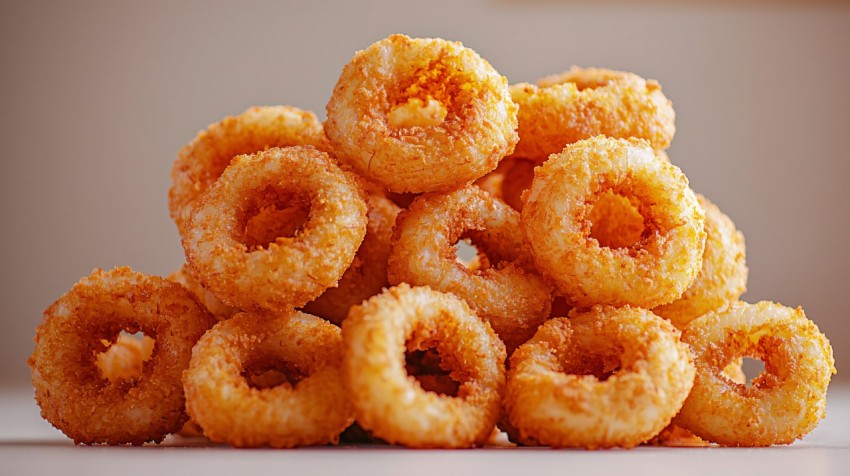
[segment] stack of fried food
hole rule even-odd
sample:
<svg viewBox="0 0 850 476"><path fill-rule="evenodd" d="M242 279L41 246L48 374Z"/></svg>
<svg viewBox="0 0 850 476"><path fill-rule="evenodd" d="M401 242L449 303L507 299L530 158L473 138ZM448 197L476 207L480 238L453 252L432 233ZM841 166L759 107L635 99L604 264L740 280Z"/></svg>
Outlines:
<svg viewBox="0 0 850 476"><path fill-rule="evenodd" d="M691 190L687 178L664 154L674 135L674 110L658 84L627 72L576 68L531 84L511 85L477 54L459 43L394 35L359 51L343 70L329 103L324 125L312 113L288 106L256 107L213 124L182 149L173 167L169 209L182 238L187 264L167 280L126 269L95 270L45 311L29 366L43 417L78 443L143 444L181 431L241 447L294 447L366 440L417 447L450 448L482 446L502 430L515 444L590 448L633 447L639 444L761 446L790 443L811 431L824 415L827 384L835 371L830 344L803 312L770 302L740 303L748 279L743 236L717 206ZM744 355L763 360L765 370L748 384L740 366ZM459 241L473 246L478 256L462 262L455 251Z"/></svg>

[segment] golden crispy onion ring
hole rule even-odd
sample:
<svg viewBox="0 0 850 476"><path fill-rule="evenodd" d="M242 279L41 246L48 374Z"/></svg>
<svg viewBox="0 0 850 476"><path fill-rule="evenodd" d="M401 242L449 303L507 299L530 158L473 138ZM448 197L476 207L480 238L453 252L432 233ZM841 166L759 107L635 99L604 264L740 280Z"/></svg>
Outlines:
<svg viewBox="0 0 850 476"><path fill-rule="evenodd" d="M593 68L584 69L575 67L566 72L541 79L538 86L526 83L514 84L510 89L513 100L519 107L519 140L513 156L531 159L539 163L545 161L550 154L560 152L566 145L598 135L604 135L615 138L638 138L647 140L655 150L663 150L669 146L675 132L675 114L671 103L664 95L659 84L653 80L646 80L632 73Z"/></svg>
<svg viewBox="0 0 850 476"><path fill-rule="evenodd" d="M169 206L171 214L181 234L185 233L193 207L200 197L219 177L235 156L257 152L269 148L301 145L313 146L326 151L330 150L321 123L313 113L290 106L270 106L266 107L252 107L237 116L229 116L203 130L188 144L181 149L173 165L171 175L173 184L169 192Z"/></svg>
<svg viewBox="0 0 850 476"><path fill-rule="evenodd" d="M478 316L487 321L506 345L509 354L519 345L531 337L539 325L549 317L552 298L552 288L543 278L529 271L531 260L524 245L519 224L519 214L504 203L472 185L444 194L427 194L416 199L410 207L399 215L394 232L388 270L391 284L398 284L404 282L414 285L425 285L439 291L452 293L465 300ZM470 235L493 266L472 270L456 260L454 244L465 235Z"/></svg>
<svg viewBox="0 0 850 476"><path fill-rule="evenodd" d="M324 318L336 324L340 324L347 314L351 306L358 304L379 293L383 288L388 286L387 266L393 227L400 208L387 198L377 193L370 193L367 200L369 207L367 229L365 237L351 265L340 279L337 287L327 289L321 296L305 305L303 311Z"/></svg>
<svg viewBox="0 0 850 476"><path fill-rule="evenodd" d="M412 288L402 284L370 299L361 305L353 307L342 325L344 356L343 364L345 380L354 405L356 418L362 427L390 443L400 443L410 447L447 448L469 447L484 444L489 438L499 413L504 384L505 348L488 324L479 319L460 298L423 287ZM456 397L443 396L425 390L405 369L405 352L436 348L443 366L451 372L451 378L459 384Z"/></svg>
<svg viewBox="0 0 850 476"><path fill-rule="evenodd" d="M807 319L801 308L793 309L765 301L754 304L736 302L724 310L711 312L690 322L683 331L682 340L692 347L697 371L693 390L675 421L704 439L727 446L767 446L777 444L788 444L810 432L825 415L826 392L831 376L835 371L832 349L828 341L813 322ZM742 355L762 359L766 368L749 386L733 381L723 373L724 366Z"/></svg>
<svg viewBox="0 0 850 476"><path fill-rule="evenodd" d="M717 310L735 301L746 291L748 272L744 237L742 233L736 229L734 222L715 205L701 195L696 195L705 212L706 243L702 260L702 267L695 280L679 299L668 304L656 307L653 311L657 314L672 321L680 330L694 319L710 311Z"/></svg>
<svg viewBox="0 0 850 476"><path fill-rule="evenodd" d="M367 206L364 193L356 176L340 169L329 155L310 147L272 148L256 154L236 157L217 182L205 193L191 218L189 227L183 238L183 245L193 277L227 305L246 310L264 310L280 311L302 306L336 284L351 263L365 235ZM245 223L253 212L269 204L278 202L283 208L292 202L305 203L310 210L308 219L294 237L279 237L265 248L249 249L244 240Z"/></svg>
<svg viewBox="0 0 850 476"><path fill-rule="evenodd" d="M192 276L185 263L181 268L165 278L172 282L178 283L191 292L206 309L211 314L219 321L227 319L240 312L238 308L230 307L223 303L213 294L207 290L196 280Z"/></svg>
<svg viewBox="0 0 850 476"><path fill-rule="evenodd" d="M122 267L108 271L96 270L88 277L82 279L47 309L37 330L36 347L29 361L36 398L44 418L79 444L140 444L160 441L168 434L179 430L186 420L181 373L188 367L192 346L215 321L184 288L159 277L149 276ZM122 331L133 333L140 331L155 341L150 359L143 363L139 377L111 381L103 375L96 361L98 356Z"/></svg>
<svg viewBox="0 0 850 476"><path fill-rule="evenodd" d="M700 269L705 240L704 213L681 170L656 156L645 141L596 137L570 145L535 170L535 177L522 212L522 225L539 270L549 277L569 300L577 306L590 306L598 303L616 306L629 305L650 308L676 300L690 286ZM644 222L639 241L627 247L607 247L592 236L592 224L588 218L598 198L609 191L626 198L636 206Z"/></svg>
<svg viewBox="0 0 850 476"><path fill-rule="evenodd" d="M339 159L368 179L380 183L392 192L423 192L447 190L472 182L495 168L502 157L512 152L517 139L516 105L511 100L507 81L476 53L460 43L437 39L412 39L403 35L392 35L357 53L343 70L327 107L326 133Z"/></svg>
<svg viewBox="0 0 850 476"><path fill-rule="evenodd" d="M687 346L679 341L679 331L667 321L641 308L595 306L587 312L572 311L569 318L555 318L544 323L532 339L520 347L512 356L505 401L510 423L519 430L521 439L555 447L583 447L587 448L632 447L650 439L668 425L691 390L695 369Z"/></svg>
<svg viewBox="0 0 850 476"><path fill-rule="evenodd" d="M279 448L336 443L341 432L353 422L353 413L341 379L341 334L339 328L322 319L295 310L280 315L270 316L242 313L218 324L203 336L194 349L190 366L183 378L187 401L187 411L209 439L239 447L269 446ZM290 372L292 380L265 388L257 388L250 385L244 374L249 371L251 366Z"/></svg>

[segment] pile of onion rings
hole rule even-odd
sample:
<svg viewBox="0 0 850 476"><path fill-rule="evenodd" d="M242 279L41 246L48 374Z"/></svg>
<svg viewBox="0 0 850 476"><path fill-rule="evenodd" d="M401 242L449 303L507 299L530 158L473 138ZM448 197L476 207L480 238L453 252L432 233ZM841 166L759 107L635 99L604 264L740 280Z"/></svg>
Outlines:
<svg viewBox="0 0 850 476"><path fill-rule="evenodd" d="M169 207L185 252L185 265L165 279L119 268L85 277L45 311L29 366L42 416L78 444L136 445L184 437L241 447L386 444L420 448L461 448L508 445L595 448L658 446L762 446L790 443L811 431L824 415L826 389L835 370L830 342L802 312L775 303L739 303L748 279L743 233L716 205L692 191L687 178L665 153L675 133L675 112L658 83L627 72L575 67L564 73L513 86L473 50L448 40L391 35L358 52L342 70L321 123L314 113L291 106L254 107L210 125L180 150L172 168ZM742 366L744 356L763 359L766 371L749 383Z"/></svg>

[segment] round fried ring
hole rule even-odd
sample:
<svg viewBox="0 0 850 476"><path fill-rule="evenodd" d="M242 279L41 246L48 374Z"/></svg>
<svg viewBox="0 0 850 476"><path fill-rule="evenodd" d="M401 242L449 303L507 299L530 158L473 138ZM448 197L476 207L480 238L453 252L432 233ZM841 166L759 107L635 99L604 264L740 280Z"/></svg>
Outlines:
<svg viewBox="0 0 850 476"><path fill-rule="evenodd" d="M630 305L649 308L676 300L690 286L700 269L705 242L704 212L681 170L658 157L645 141L597 137L572 144L537 168L522 213L522 226L539 270L550 278L561 292L578 307L605 304L616 306ZM606 247L592 236L592 223L587 219L596 200L607 191L626 197L637 208L644 222L639 241L627 247Z"/></svg>
<svg viewBox="0 0 850 476"><path fill-rule="evenodd" d="M159 442L168 434L178 431L186 420L181 373L188 367L192 346L215 321L187 290L162 278L138 273L125 266L108 271L95 270L45 310L43 320L37 330L35 350L29 360L36 399L46 420L79 444L107 443L140 445L146 442ZM141 375L130 380L120 379L112 381L103 376L96 362L97 357L123 330L132 333L140 331L155 341L149 360L141 364Z"/></svg>
<svg viewBox="0 0 850 476"><path fill-rule="evenodd" d="M366 233L367 211L365 196L358 179L352 174L341 170L329 155L310 147L272 148L252 155L238 156L204 195L191 218L189 228L182 241L187 260L194 277L225 304L245 310L258 311L262 310L281 311L302 306L336 284L351 263ZM266 205L271 201L286 206L292 201L303 201L309 204L310 210L308 219L294 237L279 237L265 248L249 249L244 241L243 230L252 212Z"/></svg>
<svg viewBox="0 0 850 476"><path fill-rule="evenodd" d="M354 405L356 418L362 427L388 442L423 448L461 448L484 444L489 438L499 415L505 375L505 348L487 323L479 319L462 300L450 294L444 294L425 287L410 287L403 283L353 308L342 325L344 356L344 378ZM424 390L413 376L409 376L405 369L405 352L437 348L442 366L451 371L451 378L460 384L455 398Z"/></svg>
<svg viewBox="0 0 850 476"><path fill-rule="evenodd" d="M512 152L517 139L516 106L511 99L507 81L475 52L459 43L438 39L413 39L403 35L392 35L358 52L344 68L327 107L326 133L339 159L366 178L379 183L392 192L426 192L446 190L470 183L496 168L501 158Z"/></svg>
<svg viewBox="0 0 850 476"><path fill-rule="evenodd" d="M653 437L669 424L690 392L694 377L694 365L687 346L679 341L679 331L670 323L646 310L628 307L618 308L595 306L588 311L572 311L569 318L555 318L544 323L532 339L520 347L511 358L505 404L511 424L519 430L521 441L557 447L583 447L588 448L633 447Z"/></svg>
<svg viewBox="0 0 850 476"><path fill-rule="evenodd" d="M280 448L337 443L340 433L353 422L353 411L343 384L341 375L342 353L340 328L320 318L296 311L270 316L242 313L218 324L201 338L193 352L191 363L183 378L187 401L187 411L209 439L239 447L267 446ZM244 374L251 365L272 368L282 367L301 379L296 382L287 381L269 388L252 387Z"/></svg>
<svg viewBox="0 0 850 476"><path fill-rule="evenodd" d="M801 308L793 309L769 302L750 304L738 301L724 310L711 312L690 322L683 331L682 341L690 345L695 357L696 375L693 390L675 421L704 439L727 446L767 446L777 444L788 444L810 432L825 415L826 392L831 376L835 371L832 349L828 341L813 322L807 319ZM763 360L765 369L749 386L732 381L722 370L734 358L749 356Z"/></svg>
<svg viewBox="0 0 850 476"><path fill-rule="evenodd" d="M192 141L181 149L172 167L171 176L173 184L169 192L169 210L182 236L186 232L193 207L200 197L219 177L235 156L257 152L272 147L281 147L301 145L313 146L325 151L330 151L322 125L314 113L289 106L268 106L264 107L252 107L237 116L229 116L201 131Z"/></svg>
<svg viewBox="0 0 850 476"><path fill-rule="evenodd" d="M533 266L523 242L518 212L474 185L465 188L442 194L427 194L417 198L410 207L399 215L394 232L388 270L391 284L405 283L428 286L439 291L452 293L466 301L479 317L487 321L506 345L509 355L514 349L533 335L537 327L549 317L552 299L552 289L545 279L529 270ZM471 236L475 244L483 250L488 262L495 266L472 270L457 261L454 246L458 240L467 235Z"/></svg>

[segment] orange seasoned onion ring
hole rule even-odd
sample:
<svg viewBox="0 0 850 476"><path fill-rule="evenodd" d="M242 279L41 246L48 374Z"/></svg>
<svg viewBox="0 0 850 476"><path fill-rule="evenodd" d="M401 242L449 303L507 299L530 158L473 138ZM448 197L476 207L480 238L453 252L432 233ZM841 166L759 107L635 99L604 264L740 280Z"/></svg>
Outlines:
<svg viewBox="0 0 850 476"><path fill-rule="evenodd" d="M336 443L341 432L353 422L353 413L341 379L342 346L340 328L319 318L295 310L281 315L269 316L241 313L226 321L222 321L200 339L193 352L190 366L183 378L187 401L187 411L212 441L223 442L239 447L269 446L279 448ZM251 370L275 369L285 374L287 381L265 388L252 387L245 375Z"/></svg>
<svg viewBox="0 0 850 476"><path fill-rule="evenodd" d="M388 442L426 448L455 448L482 445L488 440L499 415L505 375L505 348L487 323L480 320L461 299L423 287L412 287L402 284L370 299L361 305L353 307L342 325L344 356L344 378L354 405L356 418L362 427ZM436 348L442 365L458 384L457 395L453 397L426 391L405 369L405 352Z"/></svg>
<svg viewBox="0 0 850 476"><path fill-rule="evenodd" d="M160 442L167 434L178 431L186 420L181 373L188 367L192 346L215 321L183 287L158 277L148 276L123 267L108 271L96 270L88 277L82 279L47 309L37 331L35 350L29 360L36 400L45 419L79 444L142 444L149 441ZM96 356L118 337L121 331L132 333L140 331L155 341L150 359L143 363L138 377L111 381L101 373Z"/></svg>
<svg viewBox="0 0 850 476"><path fill-rule="evenodd" d="M256 154L236 157L217 182L205 193L191 218L189 227L183 238L183 245L190 268L195 278L227 305L245 310L284 310L302 306L336 284L351 263L365 235L367 207L364 194L357 177L340 169L329 155L310 147L271 148ZM309 217L294 237L279 237L265 247L248 248L243 233L249 216L270 203L283 208L293 203L309 208Z"/></svg>
<svg viewBox="0 0 850 476"><path fill-rule="evenodd" d="M404 282L414 285L425 285L442 292L450 292L465 300L478 316L487 321L506 345L509 354L519 345L531 337L539 325L549 317L552 298L552 288L543 278L529 271L531 258L525 250L517 212L479 188L471 186L443 194L427 194L416 199L410 207L399 215L394 232L388 270L391 283L396 284ZM468 234L492 266L471 270L456 260L454 244Z"/></svg>
<svg viewBox="0 0 850 476"><path fill-rule="evenodd" d="M476 180L495 168L502 157L512 152L517 140L516 106L511 99L507 81L475 52L459 43L438 39L412 39L403 35L392 35L357 53L343 70L327 107L326 133L339 159L368 179L380 183L392 192L423 192L447 190Z"/></svg>
<svg viewBox="0 0 850 476"><path fill-rule="evenodd" d="M185 288L190 291L207 310L211 314L219 321L227 319L239 312L239 309L228 306L220 301L217 297L207 290L196 280L192 276L185 263L180 269L166 277L169 281L181 284Z"/></svg>
<svg viewBox="0 0 850 476"><path fill-rule="evenodd" d="M533 338L512 355L505 400L510 423L519 430L521 439L555 447L577 446L586 448L633 447L653 437L669 424L691 390L695 369L687 346L679 341L679 331L667 321L642 308L595 306L586 312L572 311L569 318L555 318L543 324Z"/></svg>
<svg viewBox="0 0 850 476"><path fill-rule="evenodd" d="M522 225L538 268L554 282L559 290L576 306L590 306L597 303L617 306L628 305L649 308L674 301L690 286L700 269L705 240L704 213L681 170L656 156L645 141L597 137L572 144L537 168L522 213ZM589 219L596 201L608 191L628 199L640 213L644 223L639 241L628 246L608 246L593 237Z"/></svg>
<svg viewBox="0 0 850 476"><path fill-rule="evenodd" d="M691 346L695 358L696 376L693 390L675 421L704 439L727 446L767 446L777 444L788 444L810 432L825 415L826 393L831 376L835 371L832 349L828 341L813 322L807 319L801 308L793 309L771 302L748 303L736 302L724 310L711 312L690 322L683 331L682 340ZM722 372L724 367L734 359L743 356L758 358L764 362L765 370L749 385L734 382Z"/></svg>
<svg viewBox="0 0 850 476"><path fill-rule="evenodd" d="M748 272L746 262L745 243L743 234L736 229L734 222L715 205L701 195L696 195L705 212L706 243L702 260L702 268L694 281L679 299L671 303L657 307L653 311L657 314L672 321L680 330L694 319L710 311L717 310L735 301L746 291Z"/></svg>
<svg viewBox="0 0 850 476"><path fill-rule="evenodd" d="M340 324L347 314L351 306L359 304L366 299L379 293L383 288L388 286L387 265L393 228L397 216L400 210L391 200L377 193L370 193L367 200L369 207L367 229L365 237L351 265L339 280L338 286L327 289L321 296L305 305L303 311L324 318L336 324Z"/></svg>
<svg viewBox="0 0 850 476"><path fill-rule="evenodd" d="M271 106L267 107L253 107L236 116L229 116L200 132L193 141L181 149L173 165L171 175L173 184L169 192L169 207L172 216L182 236L186 230L193 207L200 197L219 177L235 156L257 152L269 148L301 145L317 147L322 150L329 151L322 125L313 113L289 106Z"/></svg>
<svg viewBox="0 0 850 476"><path fill-rule="evenodd" d="M551 154L560 152L566 145L598 135L604 135L615 138L638 138L647 140L653 149L662 150L669 146L675 132L675 114L671 102L665 97L656 81L644 79L632 73L593 68L583 69L574 67L567 72L541 79L538 86L525 83L516 84L510 87L513 100L519 107L518 115L520 140L513 155L543 162Z"/></svg>

